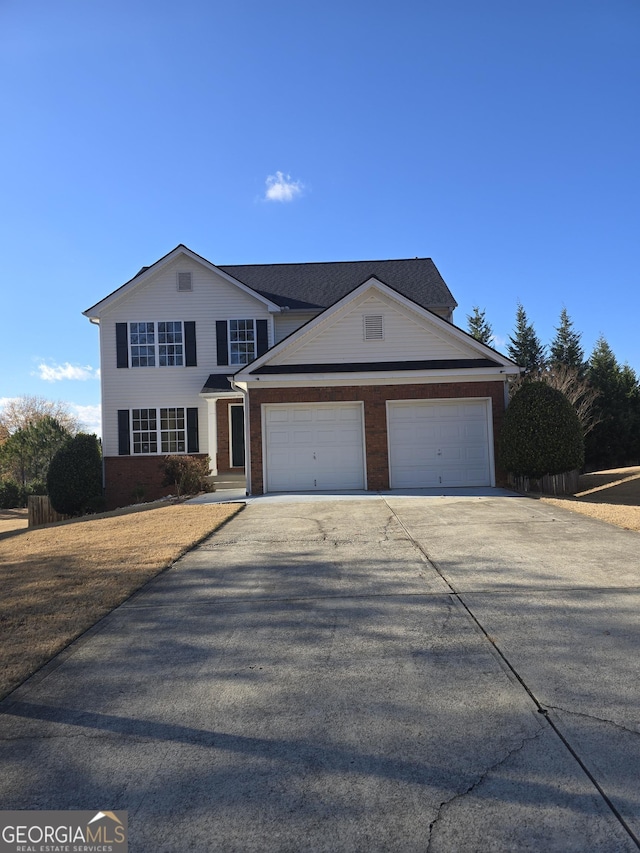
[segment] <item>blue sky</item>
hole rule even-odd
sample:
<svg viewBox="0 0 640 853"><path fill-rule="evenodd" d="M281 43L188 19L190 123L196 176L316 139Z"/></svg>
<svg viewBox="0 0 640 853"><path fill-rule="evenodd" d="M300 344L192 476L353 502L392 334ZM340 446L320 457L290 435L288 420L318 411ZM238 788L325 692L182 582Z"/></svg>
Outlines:
<svg viewBox="0 0 640 853"><path fill-rule="evenodd" d="M640 4L635 0L544 0L527 4L504 0L433 0L289 2L185 0L180 4L143 0L0 0L0 159L2 315L0 399L31 393L68 402L92 430L99 426L98 332L80 313L181 242L218 264L432 257L460 305L454 319L463 328L474 304L485 310L501 349L513 330L517 301L521 301L543 342L550 342L562 308L566 306L588 354L602 333L619 359L639 371L640 265Z"/></svg>

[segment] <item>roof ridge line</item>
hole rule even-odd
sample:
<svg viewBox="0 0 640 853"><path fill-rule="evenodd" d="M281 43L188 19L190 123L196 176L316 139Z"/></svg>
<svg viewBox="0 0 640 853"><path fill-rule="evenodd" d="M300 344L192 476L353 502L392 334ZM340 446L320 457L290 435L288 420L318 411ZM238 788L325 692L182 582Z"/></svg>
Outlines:
<svg viewBox="0 0 640 853"><path fill-rule="evenodd" d="M215 264L221 268L238 267L257 267L280 266L310 266L334 264L350 264L373 263L387 263L413 261L423 261L427 260L433 262L431 257L426 256L424 257L375 259L332 261L296 262L255 263L245 264L241 263L235 264Z"/></svg>

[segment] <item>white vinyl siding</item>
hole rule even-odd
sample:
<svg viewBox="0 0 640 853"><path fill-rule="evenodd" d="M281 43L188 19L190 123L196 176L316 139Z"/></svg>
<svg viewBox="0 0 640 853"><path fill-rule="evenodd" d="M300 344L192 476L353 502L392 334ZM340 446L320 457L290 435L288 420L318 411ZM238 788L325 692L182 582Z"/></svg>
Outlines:
<svg viewBox="0 0 640 853"><path fill-rule="evenodd" d="M336 362L361 363L372 361L386 361L466 359L480 357L477 351L456 340L445 330L441 330L420 315L383 297L373 297L358 299L328 319L326 323L320 323L311 336L293 345L272 359L270 364L307 364ZM375 340L366 340L363 331L363 316L383 316L383 338Z"/></svg>
<svg viewBox="0 0 640 853"><path fill-rule="evenodd" d="M473 487L491 486L493 482L491 443L490 404L489 400L475 400L460 399L454 400L389 402L387 411L390 481L391 488Z"/></svg>
<svg viewBox="0 0 640 853"><path fill-rule="evenodd" d="M217 371L216 344L216 321L247 317L268 320L269 344L273 345L270 313L265 304L190 259L182 257L170 264L129 296L116 301L100 318L103 431L104 456L118 456L117 410L154 407L164 404L183 407L199 407L201 425L207 423L207 403L199 395L208 375ZM115 323L156 320L184 321L195 320L198 369L170 370L131 368L117 369ZM177 271L192 271L193 292L178 292ZM208 430L202 429L200 433L200 453L216 452L208 444ZM233 372L233 368L222 367L219 372Z"/></svg>
<svg viewBox="0 0 640 853"><path fill-rule="evenodd" d="M296 490L305 491L336 489L365 489L363 410L361 403L337 403L327 404L309 403L305 404L271 404L263 406L263 423L265 474L265 491L271 492Z"/></svg>
<svg viewBox="0 0 640 853"><path fill-rule="evenodd" d="M275 338L274 343L278 343L291 334L303 325L315 317L318 313L299 313L284 312L284 313L275 315L274 319L275 323Z"/></svg>

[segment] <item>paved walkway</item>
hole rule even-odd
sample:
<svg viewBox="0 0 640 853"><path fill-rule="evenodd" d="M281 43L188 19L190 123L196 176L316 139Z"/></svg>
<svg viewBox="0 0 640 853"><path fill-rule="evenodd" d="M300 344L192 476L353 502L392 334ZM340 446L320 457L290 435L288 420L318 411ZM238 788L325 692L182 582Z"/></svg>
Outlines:
<svg viewBox="0 0 640 853"><path fill-rule="evenodd" d="M176 564L0 704L0 808L128 809L131 851L451 851L637 851L640 832L640 537L528 499L493 495L487 497L376 497L363 500L255 500L224 528Z"/></svg>

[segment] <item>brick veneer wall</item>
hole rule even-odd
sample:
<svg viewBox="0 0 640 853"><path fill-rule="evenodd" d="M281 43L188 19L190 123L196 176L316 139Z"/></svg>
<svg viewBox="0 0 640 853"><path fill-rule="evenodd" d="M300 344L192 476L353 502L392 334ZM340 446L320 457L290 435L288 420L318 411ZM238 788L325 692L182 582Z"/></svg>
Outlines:
<svg viewBox="0 0 640 853"><path fill-rule="evenodd" d="M237 472L245 470L243 467L231 467L229 423L229 405L243 403L243 397L231 398L218 399L216 403L217 437L217 469L219 473Z"/></svg>
<svg viewBox="0 0 640 853"><path fill-rule="evenodd" d="M130 505L138 501L150 501L174 493L175 489L171 486L167 487L162 485L164 477L164 462L165 456L121 456L104 458L106 489L105 496L108 509ZM206 454L189 454L198 457L207 458ZM142 490L141 498L136 496L136 489Z"/></svg>
<svg viewBox="0 0 640 853"><path fill-rule="evenodd" d="M492 401L494 452L496 463L496 485L507 485L506 473L500 468L498 462L497 443L504 415L504 381L488 381L413 385L344 386L340 387L308 388L252 389L250 393L251 443L251 489L253 494L262 494L264 490L261 423L261 405L266 403L363 402L364 406L367 482L370 491L389 489L388 445L387 441L386 400L435 399L455 399L469 397L489 397Z"/></svg>

